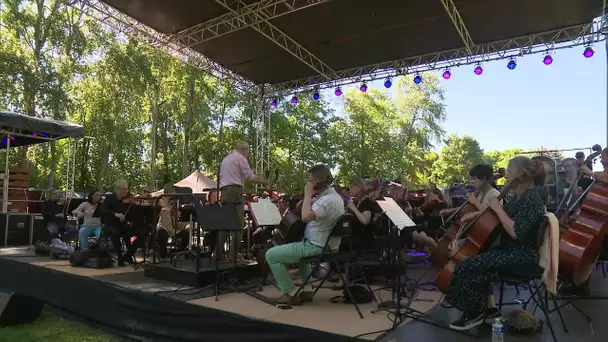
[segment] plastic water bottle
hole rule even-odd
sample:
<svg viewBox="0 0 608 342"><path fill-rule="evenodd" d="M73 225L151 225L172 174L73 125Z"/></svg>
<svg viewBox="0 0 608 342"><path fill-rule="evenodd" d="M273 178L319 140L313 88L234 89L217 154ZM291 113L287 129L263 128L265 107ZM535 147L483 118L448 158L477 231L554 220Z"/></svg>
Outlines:
<svg viewBox="0 0 608 342"><path fill-rule="evenodd" d="M502 342L504 341L503 332L503 325L501 319L502 318L497 318L492 325L492 342Z"/></svg>

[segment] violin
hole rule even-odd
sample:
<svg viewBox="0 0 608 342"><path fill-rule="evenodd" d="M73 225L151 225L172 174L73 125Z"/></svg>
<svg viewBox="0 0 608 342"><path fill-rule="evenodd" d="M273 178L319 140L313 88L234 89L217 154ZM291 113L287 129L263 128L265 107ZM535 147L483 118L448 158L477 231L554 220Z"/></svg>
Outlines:
<svg viewBox="0 0 608 342"><path fill-rule="evenodd" d="M578 285L587 281L601 252L605 236L608 231L608 184L594 180L573 206L582 199L578 216L566 224L566 219L561 220L560 227L564 232L559 244L559 273L562 278ZM592 161L591 154L587 159ZM595 157L600 154L595 153ZM568 212L572 211L571 207Z"/></svg>
<svg viewBox="0 0 608 342"><path fill-rule="evenodd" d="M436 287L445 293L449 290L449 282L452 278L453 272L456 265L461 261L477 254L486 248L491 242L495 228L501 224L499 217L489 206L471 222L461 228L464 231L468 230L469 232L467 239L459 249L457 253L449 259L443 268L437 275L435 282ZM502 200L510 190L514 186L516 182L508 182L497 197L498 200ZM471 204L467 204L473 207Z"/></svg>

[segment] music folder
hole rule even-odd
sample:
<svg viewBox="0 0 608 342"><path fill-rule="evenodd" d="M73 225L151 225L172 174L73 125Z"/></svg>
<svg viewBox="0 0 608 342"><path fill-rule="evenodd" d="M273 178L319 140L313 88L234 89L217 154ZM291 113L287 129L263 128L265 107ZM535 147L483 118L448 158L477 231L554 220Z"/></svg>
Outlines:
<svg viewBox="0 0 608 342"><path fill-rule="evenodd" d="M388 197L384 197L384 200L376 200L377 204L381 207L383 211L387 216L399 230L406 228L415 227L416 225L413 221L401 208L392 198Z"/></svg>
<svg viewBox="0 0 608 342"><path fill-rule="evenodd" d="M216 204L203 206L199 201L193 201L195 205L197 223L206 231L241 231L244 229L237 217L237 206L243 204Z"/></svg>
<svg viewBox="0 0 608 342"><path fill-rule="evenodd" d="M278 226L280 223L282 218L277 206L273 203L269 201L261 201L257 202L253 202L249 204L251 211L253 219L258 226Z"/></svg>

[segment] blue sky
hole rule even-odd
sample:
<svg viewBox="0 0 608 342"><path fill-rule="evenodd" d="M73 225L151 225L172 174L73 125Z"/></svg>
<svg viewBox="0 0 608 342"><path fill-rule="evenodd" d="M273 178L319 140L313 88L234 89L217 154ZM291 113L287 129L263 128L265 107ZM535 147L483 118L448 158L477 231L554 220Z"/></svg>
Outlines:
<svg viewBox="0 0 608 342"><path fill-rule="evenodd" d="M605 147L607 138L606 81L606 45L602 42L593 46L596 55L586 60L582 55L584 47L579 47L555 51L553 64L547 66L542 63L543 54L530 55L518 59L516 70L506 68L507 60L483 64L484 73L478 76L473 73L474 66L464 66L452 70L452 77L448 80L440 80L445 92L448 119L442 125L448 134L469 135L477 139L485 151L519 148L530 150L543 146L550 149L563 149L589 147L597 143ZM343 110L341 103L334 95L324 94L339 114ZM383 88L381 82L370 82L370 86ZM573 156L575 152L564 152L564 156Z"/></svg>

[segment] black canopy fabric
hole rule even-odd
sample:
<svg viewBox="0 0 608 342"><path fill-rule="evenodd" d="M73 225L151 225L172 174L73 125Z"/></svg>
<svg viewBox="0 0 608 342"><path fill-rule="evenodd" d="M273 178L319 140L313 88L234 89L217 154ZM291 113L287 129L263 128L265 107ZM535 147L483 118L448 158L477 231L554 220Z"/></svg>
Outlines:
<svg viewBox="0 0 608 342"><path fill-rule="evenodd" d="M82 126L58 121L19 114L0 110L0 130L3 134L2 141L0 148L6 148L7 144L7 139L10 139L10 147L31 145L46 142L48 139L57 140L65 138L83 138L85 134Z"/></svg>

